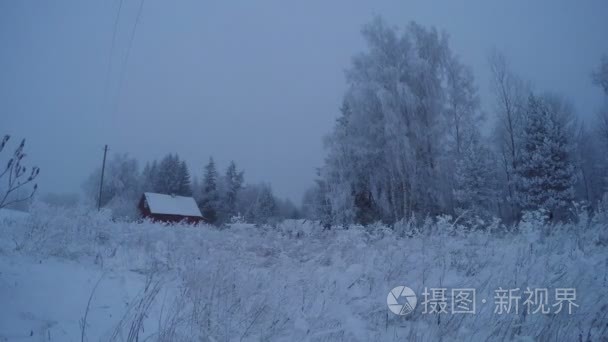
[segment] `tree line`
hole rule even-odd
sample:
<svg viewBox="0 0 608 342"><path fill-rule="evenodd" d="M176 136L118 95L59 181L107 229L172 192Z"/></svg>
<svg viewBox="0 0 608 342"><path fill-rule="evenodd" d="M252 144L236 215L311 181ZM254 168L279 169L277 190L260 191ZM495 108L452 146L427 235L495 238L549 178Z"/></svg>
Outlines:
<svg viewBox="0 0 608 342"><path fill-rule="evenodd" d="M368 224L380 221L391 224L406 219L448 214L470 222L481 222L497 217L508 223L517 222L526 212L542 209L554 220L568 220L575 208L586 207L592 209L608 199L608 57L602 57L598 68L592 71L590 80L602 90L605 100L592 122L585 123L578 118L571 103L562 95L539 91L510 69L507 59L497 50L488 57L494 106L486 112L482 111L475 79L471 69L460 61L450 48L448 35L412 22L402 30L389 26L379 17L361 30L368 48L354 57L346 75L348 87L343 97L339 115L331 132L324 140L327 154L314 185L305 193L300 211L291 201L276 199L269 184L245 184L243 171L233 162L220 175L212 157L201 172L201 178L191 178L187 163L174 153L148 163L140 173L137 160L125 154L117 154L108 162L101 205L112 209L117 217L137 217L136 205L142 193L146 191L194 197L207 221L222 224L238 218L257 223L265 223L284 218L304 217L319 220L326 225ZM15 180L25 178L26 170L21 163L23 155L23 141L0 176L8 177L10 183L0 199L0 208L11 201L25 201L34 194L17 194L18 190L37 176L40 169L32 168L25 184ZM96 202L101 170L97 169L83 185L90 202ZM8 136L1 141L0 153L8 141Z"/></svg>
<svg viewBox="0 0 608 342"><path fill-rule="evenodd" d="M143 193L149 192L192 197L196 200L203 216L208 223L219 225L236 220L260 224L264 224L288 218L298 218L300 214L296 206L287 199L280 199L275 196L269 184L245 184L244 171L238 169L235 161L231 161L223 173L219 173L214 160L211 156L201 173L201 178L191 176L187 163L176 154L168 154L159 161L147 162L140 173L137 159L125 154L115 154L107 163L104 178L101 201L102 206L111 210L114 216L122 218L139 218L137 206ZM89 177L83 186L88 200L95 204L98 198L101 169L97 168Z"/></svg>
<svg viewBox="0 0 608 342"><path fill-rule="evenodd" d="M326 225L377 222L393 223L403 219L448 214L471 220L483 220L498 216L506 222L518 221L526 211L542 209L554 220L569 219L575 200L592 207L602 200L608 188L608 104L604 105L595 122L588 126L576 118L572 105L562 96L536 90L512 71L503 55L496 51L489 57L494 105L489 113L482 113L472 69L462 63L450 48L448 35L412 22L403 30L389 26L379 17L361 30L368 48L354 57L346 75L348 86L333 131L326 137L325 144L328 153L314 186L304 195L303 210L306 215L323 221ZM604 58L591 79L608 95L608 59Z"/></svg>

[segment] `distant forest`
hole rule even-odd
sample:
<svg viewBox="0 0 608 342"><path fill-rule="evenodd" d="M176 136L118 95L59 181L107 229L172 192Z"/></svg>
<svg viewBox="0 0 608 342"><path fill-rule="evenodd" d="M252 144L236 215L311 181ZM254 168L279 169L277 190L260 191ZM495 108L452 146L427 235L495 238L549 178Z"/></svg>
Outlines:
<svg viewBox="0 0 608 342"><path fill-rule="evenodd" d="M278 220L301 217L301 215L296 206L288 199L280 199L275 196L269 184L245 184L245 172L238 170L235 162L231 162L223 173L219 173L213 158L211 158L198 177L191 177L187 163L176 154L169 154L159 161L155 160L146 164L140 172L138 161L126 154L116 154L108 162L106 166L101 202L102 206L112 210L114 217L135 218L139 216L137 206L143 192L151 192L194 197L198 204L207 222L219 225L236 220L240 220L260 224L272 223ZM97 204L101 174L100 168L93 172L83 186L88 202Z"/></svg>

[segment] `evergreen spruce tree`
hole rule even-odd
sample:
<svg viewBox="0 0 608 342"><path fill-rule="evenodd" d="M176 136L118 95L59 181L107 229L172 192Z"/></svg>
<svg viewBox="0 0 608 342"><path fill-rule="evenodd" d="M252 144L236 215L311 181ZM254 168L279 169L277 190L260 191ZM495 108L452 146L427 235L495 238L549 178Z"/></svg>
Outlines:
<svg viewBox="0 0 608 342"><path fill-rule="evenodd" d="M158 179L158 164L156 160L151 163L147 163L142 173L143 182L142 183L142 192L158 192L158 184L157 186Z"/></svg>
<svg viewBox="0 0 608 342"><path fill-rule="evenodd" d="M165 194L178 194L180 190L180 164L178 155L169 154L162 159L159 165L158 169L156 187L157 192Z"/></svg>
<svg viewBox="0 0 608 342"><path fill-rule="evenodd" d="M237 201L237 197L239 192L242 188L244 179L244 173L237 170L236 164L232 161L228 167L226 171L225 178L225 192L223 195L222 203L223 215L226 220L237 214L236 209Z"/></svg>
<svg viewBox="0 0 608 342"><path fill-rule="evenodd" d="M460 153L456 161L454 181L454 197L456 204L456 210L472 210L474 214L478 215L487 216L495 199L498 185L496 180L495 167L493 163L492 152L482 144L478 131L470 131L465 143L461 145Z"/></svg>
<svg viewBox="0 0 608 342"><path fill-rule="evenodd" d="M143 170L142 171L142 180L141 187L143 192L147 192L152 190L149 190L149 181L151 170L151 166L150 162L147 162Z"/></svg>
<svg viewBox="0 0 608 342"><path fill-rule="evenodd" d="M574 192L573 187L575 182L574 169L569 157L570 145L566 130L542 99L530 95L528 105L521 152L517 162L516 179L517 200L522 210L529 210L544 209L549 211L550 215L556 218L565 218L568 207L574 198Z"/></svg>
<svg viewBox="0 0 608 342"><path fill-rule="evenodd" d="M185 161L181 161L179 164L179 184L178 191L175 193L181 196L192 196L192 191L190 175L188 169L187 165Z"/></svg>
<svg viewBox="0 0 608 342"><path fill-rule="evenodd" d="M267 224L271 222L274 217L275 219L277 212L277 206L275 198L269 185L263 185L260 190L256 203L254 207L254 222L258 224Z"/></svg>
<svg viewBox="0 0 608 342"><path fill-rule="evenodd" d="M201 196L201 202L199 205L201 209L203 216L208 223L216 223L218 216L219 195L217 187L217 172L213 158L211 157L208 164L205 167L205 171L203 181L203 186Z"/></svg>

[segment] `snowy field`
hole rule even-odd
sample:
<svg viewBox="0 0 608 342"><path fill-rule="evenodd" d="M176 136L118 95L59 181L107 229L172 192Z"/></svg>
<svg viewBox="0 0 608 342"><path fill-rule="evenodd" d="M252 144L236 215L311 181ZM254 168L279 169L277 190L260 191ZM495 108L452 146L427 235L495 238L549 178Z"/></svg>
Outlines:
<svg viewBox="0 0 608 342"><path fill-rule="evenodd" d="M164 226L160 224L113 222L106 214L81 210L60 211L38 206L30 215L0 219L0 341L186 341L267 340L300 341L443 340L600 341L608 336L608 233L606 212L591 218L580 214L578 223L562 225L544 225L539 218L530 217L518 226L509 228L496 223L486 224L483 230L469 231L445 216L416 225L404 223L391 230L382 226L324 230L311 222L287 221L275 227L258 227L239 223L222 230L207 226ZM495 313L494 296L499 287L504 289L549 288L576 288L576 305L572 313L526 314L521 302L518 314ZM421 295L425 288L476 288L476 314L423 314ZM400 285L408 286L418 294L418 307L410 315L398 316L388 310L386 301L389 290Z"/></svg>

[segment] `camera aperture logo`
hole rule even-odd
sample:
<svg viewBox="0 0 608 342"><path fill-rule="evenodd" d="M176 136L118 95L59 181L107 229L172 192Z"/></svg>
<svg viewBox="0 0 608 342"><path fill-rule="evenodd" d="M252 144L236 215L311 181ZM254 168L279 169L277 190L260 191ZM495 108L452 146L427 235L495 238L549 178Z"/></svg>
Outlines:
<svg viewBox="0 0 608 342"><path fill-rule="evenodd" d="M412 312L415 308L417 303L417 299L416 295L413 290L408 287L404 286L397 286L390 291L387 296L387 304L390 311L397 315L406 315Z"/></svg>

